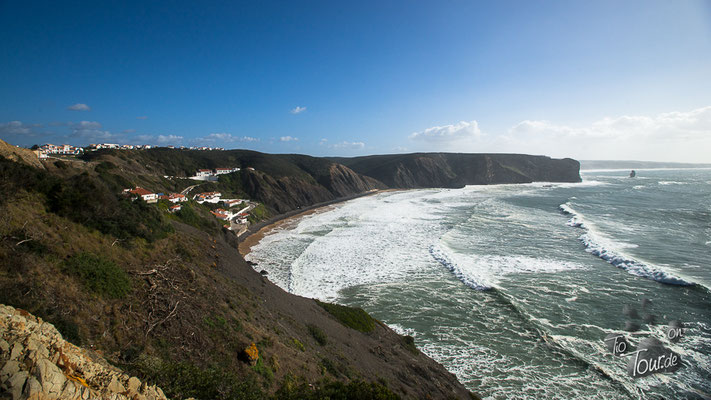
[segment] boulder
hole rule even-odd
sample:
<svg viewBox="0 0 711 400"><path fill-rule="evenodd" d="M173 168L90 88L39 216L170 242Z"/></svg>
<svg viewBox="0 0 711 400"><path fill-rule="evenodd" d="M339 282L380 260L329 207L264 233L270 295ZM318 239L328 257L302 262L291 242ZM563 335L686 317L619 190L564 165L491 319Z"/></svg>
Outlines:
<svg viewBox="0 0 711 400"><path fill-rule="evenodd" d="M64 340L54 326L24 311L0 304L0 392L8 393L10 399L30 399L34 400L55 399L65 400L96 399L134 400L139 399L166 400L166 396L160 388L143 384L135 377L131 377L111 365L97 354L76 346Z"/></svg>

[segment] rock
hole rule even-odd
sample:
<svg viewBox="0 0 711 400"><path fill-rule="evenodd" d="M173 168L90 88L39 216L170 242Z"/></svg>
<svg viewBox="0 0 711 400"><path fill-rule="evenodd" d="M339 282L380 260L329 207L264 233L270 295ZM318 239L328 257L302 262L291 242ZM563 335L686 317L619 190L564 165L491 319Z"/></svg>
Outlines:
<svg viewBox="0 0 711 400"><path fill-rule="evenodd" d="M167 400L161 388L144 385L137 378L129 376L109 364L97 354L83 349L63 340L61 336L51 324L46 323L23 310L19 310L0 304L0 366L0 389L8 393L9 397L0 394L0 399L30 399L34 400L55 399L63 400L94 399L137 400Z"/></svg>
<svg viewBox="0 0 711 400"><path fill-rule="evenodd" d="M29 377L26 382L24 390L22 394L25 398L30 399L35 399L46 398L46 396L42 396L43 394L43 390L42 386L39 382L35 377Z"/></svg>
<svg viewBox="0 0 711 400"><path fill-rule="evenodd" d="M117 376L113 376L112 380L111 381L107 387L109 391L116 393L122 393L126 391L125 387L120 383Z"/></svg>
<svg viewBox="0 0 711 400"><path fill-rule="evenodd" d="M22 353L24 349L24 347L18 342L16 342L13 346L10 355L10 360L18 360Z"/></svg>
<svg viewBox="0 0 711 400"><path fill-rule="evenodd" d="M7 361L3 367L0 371L0 382L4 382L11 377L16 374L20 371L19 364L17 361Z"/></svg>
<svg viewBox="0 0 711 400"><path fill-rule="evenodd" d="M139 392L141 385L141 381L134 377L130 377L128 381L127 388L129 394L136 394Z"/></svg>
<svg viewBox="0 0 711 400"><path fill-rule="evenodd" d="M46 358L42 358L36 365L37 370L36 375L38 378L44 392L50 395L58 396L62 391L66 378L60 369L56 365Z"/></svg>
<svg viewBox="0 0 711 400"><path fill-rule="evenodd" d="M3 354L9 352L10 347L6 341L2 339L0 339L0 352L1 350Z"/></svg>
<svg viewBox="0 0 711 400"><path fill-rule="evenodd" d="M27 371L20 371L11 377L8 381L7 385L9 389L9 393L11 394L11 398L14 400L20 399L24 385L29 375Z"/></svg>

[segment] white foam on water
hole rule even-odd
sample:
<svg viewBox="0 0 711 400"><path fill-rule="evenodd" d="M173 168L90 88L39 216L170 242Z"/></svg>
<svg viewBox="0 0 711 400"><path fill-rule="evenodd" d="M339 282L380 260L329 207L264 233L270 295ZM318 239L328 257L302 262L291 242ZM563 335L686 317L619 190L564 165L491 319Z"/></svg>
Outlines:
<svg viewBox="0 0 711 400"><path fill-rule="evenodd" d="M560 204L561 211L570 216L568 225L586 230L579 238L581 242L585 245L586 251L631 274L668 284L685 286L694 285L695 283L684 279L656 265L636 259L626 253L621 249L632 247L619 244L597 230L594 224L586 220L581 214L574 210L570 203Z"/></svg>
<svg viewBox="0 0 711 400"><path fill-rule="evenodd" d="M258 268L263 266L256 259L266 260L273 251L269 246L285 247L284 242L306 244L302 249L294 249L296 254L274 274L268 268L270 280L275 275L279 280L277 284L294 294L330 301L336 300L340 291L347 288L362 285L369 285L407 280L427 266L427 251L429 244L445 231L439 213L451 208L455 202L432 203L432 199L454 198L462 194L431 190L425 191L394 192L354 200L337 209L325 213L309 215L293 229L269 235L257 246L252 249L252 260L259 263Z"/></svg>
<svg viewBox="0 0 711 400"><path fill-rule="evenodd" d="M658 184L661 185L685 185L689 183L687 182L669 181L659 181Z"/></svg>
<svg viewBox="0 0 711 400"><path fill-rule="evenodd" d="M403 336L412 336L413 338L417 336L417 332L413 329L409 328L406 328L401 325L393 323L388 323L387 325L394 331L400 335Z"/></svg>
<svg viewBox="0 0 711 400"><path fill-rule="evenodd" d="M584 265L579 263L549 258L538 258L519 255L506 256L498 255L461 254L449 248L443 242L429 248L432 257L446 267L465 284L477 290L485 290L493 287L497 287L502 277L513 274L524 274L553 273L578 269L585 269Z"/></svg>

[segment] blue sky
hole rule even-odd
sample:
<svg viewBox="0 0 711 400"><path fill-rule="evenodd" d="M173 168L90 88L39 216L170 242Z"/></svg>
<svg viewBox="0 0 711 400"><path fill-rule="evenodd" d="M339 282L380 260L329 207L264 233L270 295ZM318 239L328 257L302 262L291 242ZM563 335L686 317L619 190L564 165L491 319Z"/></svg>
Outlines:
<svg viewBox="0 0 711 400"><path fill-rule="evenodd" d="M475 1L239 2L71 2L0 1L0 138L20 146L49 142L81 145L99 142L204 145L317 155L355 155L421 151L520 152L590 159L630 159L711 162L711 1Z"/></svg>

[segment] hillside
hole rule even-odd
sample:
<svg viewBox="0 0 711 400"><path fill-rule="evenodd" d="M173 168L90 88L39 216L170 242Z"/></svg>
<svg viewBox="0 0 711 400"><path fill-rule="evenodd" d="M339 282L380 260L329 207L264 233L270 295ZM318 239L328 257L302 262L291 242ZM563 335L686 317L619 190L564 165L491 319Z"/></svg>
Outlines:
<svg viewBox="0 0 711 400"><path fill-rule="evenodd" d="M475 154L453 153L415 153L398 155L382 155L348 158L331 158L334 162L338 162L365 176L373 178L392 188L423 188L440 187L455 188L471 185L514 183L527 183L537 181L566 182L580 182L579 163L571 159L551 159L550 157L515 154Z"/></svg>
<svg viewBox="0 0 711 400"><path fill-rule="evenodd" d="M348 168L326 159L300 155L275 155L243 150L213 151L195 151L158 148L147 150L104 150L88 153L81 158L89 165L105 165L110 172L135 185L142 185L156 191L178 190L196 182L185 180L199 169L213 169L223 167L238 167L242 170L222 177L219 182L201 184L197 191L219 191L256 200L267 205L272 213L281 213L302 207L364 192L369 190L386 188L383 184L374 179L357 174ZM167 180L164 176L174 177Z"/></svg>
<svg viewBox="0 0 711 400"><path fill-rule="evenodd" d="M359 309L326 304L288 294L255 271L239 254L234 233L224 230L201 205L190 203L191 215L170 215L155 205L123 198L117 190L140 183L154 185L154 190L168 190L190 182L162 177L163 171L115 154L104 154L89 160L45 161L43 170L0 157L0 189L7 195L0 197L0 304L21 308L51 323L71 342L96 351L113 365L147 383L160 386L169 398L230 399L294 398L470 398L470 394L451 373L416 349L413 339L400 336ZM303 168L276 177L260 170L229 175L238 182L256 180L254 187L238 186L266 197L282 185L291 180L295 192L271 201L274 213L300 199L307 202L369 188L367 180L328 161L328 168L312 178L310 187L299 187L310 179ZM221 181L206 185L228 185Z"/></svg>
<svg viewBox="0 0 711 400"><path fill-rule="evenodd" d="M376 189L526 182L537 180L579 181L577 161L510 155L423 154L331 160L300 155L272 155L249 151L193 151L153 149L147 150L96 151L77 158L52 159L36 163L26 157L0 158L0 220L0 304L21 308L53 324L71 342L97 351L110 363L152 385L159 385L169 398L230 399L289 398L470 398L470 394L450 372L417 350L412 338L402 337L361 310L326 304L286 293L248 265L237 251L238 239L210 214L213 206L189 200L178 213L168 213L165 203L149 204L120 195L124 188L142 186L158 192L219 191L230 197L247 198L262 204L249 219L254 222L320 203L361 194ZM220 176L217 182L197 182L186 178L201 168L242 168Z"/></svg>

